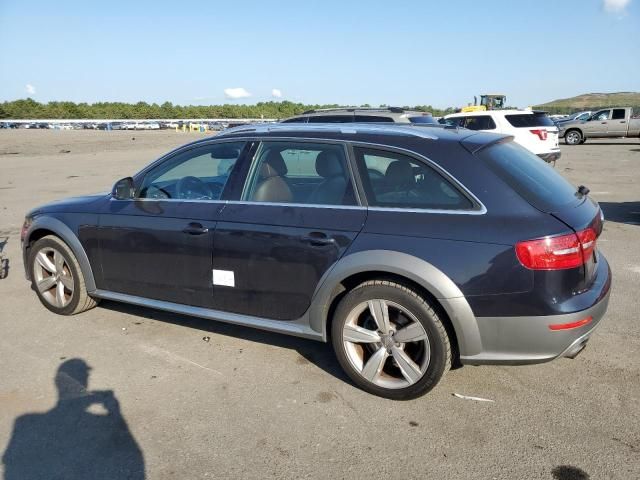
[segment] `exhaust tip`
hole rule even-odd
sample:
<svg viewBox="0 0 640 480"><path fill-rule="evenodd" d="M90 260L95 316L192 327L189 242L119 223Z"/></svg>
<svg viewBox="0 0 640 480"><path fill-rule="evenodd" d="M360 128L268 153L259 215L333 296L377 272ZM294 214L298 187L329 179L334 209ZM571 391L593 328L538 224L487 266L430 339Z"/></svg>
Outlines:
<svg viewBox="0 0 640 480"><path fill-rule="evenodd" d="M574 359L585 349L587 344L587 340L584 341L572 347L568 350L567 350L563 356L570 359Z"/></svg>

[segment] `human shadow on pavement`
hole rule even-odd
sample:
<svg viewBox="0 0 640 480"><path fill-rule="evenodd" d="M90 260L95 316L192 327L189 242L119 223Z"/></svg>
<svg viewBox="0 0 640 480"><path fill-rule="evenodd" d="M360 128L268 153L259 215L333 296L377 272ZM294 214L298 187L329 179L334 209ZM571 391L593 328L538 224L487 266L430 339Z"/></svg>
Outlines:
<svg viewBox="0 0 640 480"><path fill-rule="evenodd" d="M2 458L5 470L5 480L28 480L48 479L85 480L119 479L140 480L146 478L143 453L130 432L126 422L121 414L118 401L112 390L96 391L87 390L90 368L81 358L64 361L59 367L55 379L59 397L56 406L47 412L26 414L16 419L10 441Z"/></svg>
<svg viewBox="0 0 640 480"><path fill-rule="evenodd" d="M187 316L118 302L102 301L99 307L132 315L147 318L226 336L279 347L294 350L300 355L299 363L310 362L331 375L347 383L353 384L340 367L336 359L330 344L283 334L266 331L244 326L231 324L219 321Z"/></svg>
<svg viewBox="0 0 640 480"><path fill-rule="evenodd" d="M552 471L552 473L554 480L590 480L590 475L580 468L568 465L562 465L555 467Z"/></svg>
<svg viewBox="0 0 640 480"><path fill-rule="evenodd" d="M636 225L640 225L640 199L639 201L625 202L598 202L604 214L605 220L615 222Z"/></svg>

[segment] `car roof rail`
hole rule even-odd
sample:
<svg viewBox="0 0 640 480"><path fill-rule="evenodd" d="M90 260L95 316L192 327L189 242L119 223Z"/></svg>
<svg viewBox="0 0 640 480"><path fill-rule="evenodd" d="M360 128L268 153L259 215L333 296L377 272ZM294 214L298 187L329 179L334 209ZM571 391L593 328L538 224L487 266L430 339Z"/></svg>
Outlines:
<svg viewBox="0 0 640 480"><path fill-rule="evenodd" d="M234 134L245 133L297 132L320 132L350 134L365 133L371 133L413 136L431 140L438 140L437 136L431 132L427 131L430 127L435 128L440 128L440 125L431 125L427 126L418 124L414 125L408 124L395 124L351 123L303 124L285 123L281 124L265 123L240 126L230 128L219 133L215 137L221 137Z"/></svg>
<svg viewBox="0 0 640 480"><path fill-rule="evenodd" d="M403 113L409 110L399 107L369 107L347 106L341 107L336 107L317 109L311 109L303 112L302 115L318 113L323 113L339 111L355 112L356 111L388 111L394 113Z"/></svg>

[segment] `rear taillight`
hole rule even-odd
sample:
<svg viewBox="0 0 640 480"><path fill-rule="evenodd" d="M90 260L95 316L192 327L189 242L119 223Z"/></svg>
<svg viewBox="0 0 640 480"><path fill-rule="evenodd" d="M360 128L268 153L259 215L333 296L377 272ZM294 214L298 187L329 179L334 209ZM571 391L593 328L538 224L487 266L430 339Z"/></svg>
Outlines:
<svg viewBox="0 0 640 480"><path fill-rule="evenodd" d="M517 256L522 265L532 270L557 270L574 268L582 266L592 255L596 245L597 234L591 227L574 234L571 234L525 241L517 243L515 247Z"/></svg>
<svg viewBox="0 0 640 480"><path fill-rule="evenodd" d="M545 140L547 139L547 135L548 133L546 129L533 129L529 132L538 136L540 140Z"/></svg>

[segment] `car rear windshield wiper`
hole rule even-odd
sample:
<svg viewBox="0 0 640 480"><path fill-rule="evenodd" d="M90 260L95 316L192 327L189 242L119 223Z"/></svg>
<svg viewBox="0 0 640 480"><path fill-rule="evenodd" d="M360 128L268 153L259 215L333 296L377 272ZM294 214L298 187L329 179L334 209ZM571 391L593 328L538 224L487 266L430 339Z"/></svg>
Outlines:
<svg viewBox="0 0 640 480"><path fill-rule="evenodd" d="M587 196L590 191L591 190L587 187L583 185L580 185L577 190L577 193L581 195L582 196Z"/></svg>

